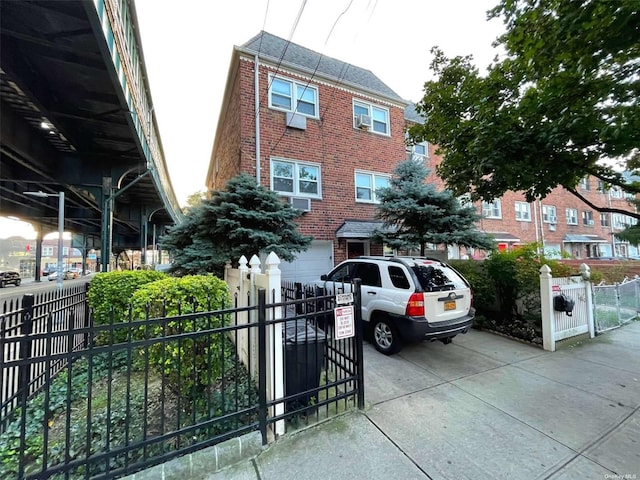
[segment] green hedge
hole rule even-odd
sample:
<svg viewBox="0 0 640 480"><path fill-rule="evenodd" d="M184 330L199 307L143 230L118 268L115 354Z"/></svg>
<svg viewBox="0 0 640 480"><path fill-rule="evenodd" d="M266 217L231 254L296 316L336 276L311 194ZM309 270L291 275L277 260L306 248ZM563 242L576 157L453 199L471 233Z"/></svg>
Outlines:
<svg viewBox="0 0 640 480"><path fill-rule="evenodd" d="M98 325L110 324L111 319L111 312L115 323L128 320L128 311L132 296L141 286L168 277L166 273L143 270L135 271L115 271L96 274L90 284L88 295L88 302L93 312L94 323Z"/></svg>
<svg viewBox="0 0 640 480"><path fill-rule="evenodd" d="M232 304L227 284L215 276L187 276L179 278L168 278L141 286L132 296L132 312L134 320L168 317L168 321L139 328L133 337L137 339L146 339L213 329L229 324L230 314L199 315L194 318L170 318L197 312L203 312L226 309ZM224 334L212 333L152 344L144 353L146 361L166 377L172 389L182 395L195 400L221 376L224 363L234 352Z"/></svg>

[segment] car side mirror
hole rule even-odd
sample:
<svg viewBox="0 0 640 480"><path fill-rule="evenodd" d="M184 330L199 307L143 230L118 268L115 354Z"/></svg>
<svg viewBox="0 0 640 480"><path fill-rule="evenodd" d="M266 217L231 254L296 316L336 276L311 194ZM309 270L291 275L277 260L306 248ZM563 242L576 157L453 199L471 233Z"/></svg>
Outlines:
<svg viewBox="0 0 640 480"><path fill-rule="evenodd" d="M326 274L322 274L320 278L321 280L325 281L327 280L327 276Z"/></svg>

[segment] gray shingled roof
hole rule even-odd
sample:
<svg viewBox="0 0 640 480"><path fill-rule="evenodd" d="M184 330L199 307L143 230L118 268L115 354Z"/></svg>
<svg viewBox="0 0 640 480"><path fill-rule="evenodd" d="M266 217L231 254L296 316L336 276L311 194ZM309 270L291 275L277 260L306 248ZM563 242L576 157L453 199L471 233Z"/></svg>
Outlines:
<svg viewBox="0 0 640 480"><path fill-rule="evenodd" d="M416 104L412 102L405 108L404 117L405 119L419 124L423 124L425 119L416 111Z"/></svg>
<svg viewBox="0 0 640 480"><path fill-rule="evenodd" d="M315 71L323 76L338 80L343 83L352 84L382 95L388 98L405 102L402 98L370 71L326 56L263 31L241 46L241 50L258 54L264 58L269 58L275 62L279 62L282 56L282 63L294 65L310 71Z"/></svg>

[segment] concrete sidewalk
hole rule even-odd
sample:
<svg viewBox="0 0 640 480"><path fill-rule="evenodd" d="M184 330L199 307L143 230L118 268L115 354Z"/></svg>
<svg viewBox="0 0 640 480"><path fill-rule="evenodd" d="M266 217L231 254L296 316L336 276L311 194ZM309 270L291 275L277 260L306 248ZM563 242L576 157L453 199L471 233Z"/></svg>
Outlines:
<svg viewBox="0 0 640 480"><path fill-rule="evenodd" d="M286 436L257 454L229 468L196 476L182 474L182 478L267 480L334 479L555 479L640 478L640 321L553 353L489 333L474 331L456 338L453 344L427 343L408 346L396 356L385 357L365 343L365 381L367 408L364 412L352 412ZM167 468L164 478L174 478Z"/></svg>

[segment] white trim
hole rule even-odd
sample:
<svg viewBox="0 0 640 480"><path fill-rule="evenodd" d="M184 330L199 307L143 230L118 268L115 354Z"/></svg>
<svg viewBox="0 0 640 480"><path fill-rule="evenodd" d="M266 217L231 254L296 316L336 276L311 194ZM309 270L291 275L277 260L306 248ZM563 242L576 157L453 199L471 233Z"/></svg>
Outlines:
<svg viewBox="0 0 640 480"><path fill-rule="evenodd" d="M355 201L358 203L378 204L381 202L376 198L375 177L386 178L390 183L391 178L391 174L361 170L354 170L354 191ZM357 176L358 174L370 176L372 181L371 184L371 198L370 200L358 198L358 191Z"/></svg>
<svg viewBox="0 0 640 480"><path fill-rule="evenodd" d="M391 117L389 109L370 102L361 100L357 98L352 98L352 124L354 129L361 130L361 128L357 126L357 122L356 120L358 116L355 112L356 103L362 108L368 108L368 114L371 119L371 127L367 129L368 132L379 135L389 137L391 136ZM386 124L387 132L380 132L375 130L374 126L376 122L373 110L375 109L382 111L386 113Z"/></svg>
<svg viewBox="0 0 640 480"><path fill-rule="evenodd" d="M319 90L316 86L306 82L301 82L281 75L269 73L268 76L268 85L269 89L267 93L268 99L268 106L270 109L287 112L290 112L302 115L308 118L319 119L320 104L319 95ZM290 83L292 88L291 97L291 108L289 109L278 106L274 106L272 102L272 88L274 79ZM314 105L315 109L315 115L311 115L301 111L298 111L297 107L299 101L297 97L297 88L298 86L315 92L315 101Z"/></svg>

